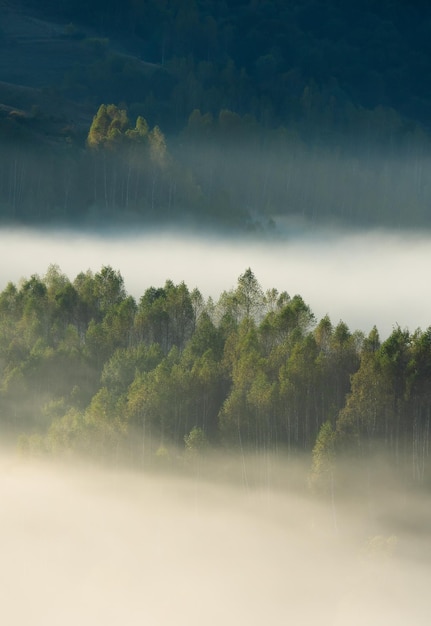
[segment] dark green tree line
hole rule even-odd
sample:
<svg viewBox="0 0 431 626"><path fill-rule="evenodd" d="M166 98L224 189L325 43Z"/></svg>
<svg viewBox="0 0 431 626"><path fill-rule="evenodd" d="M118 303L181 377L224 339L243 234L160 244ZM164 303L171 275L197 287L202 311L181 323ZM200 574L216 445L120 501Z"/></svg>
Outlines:
<svg viewBox="0 0 431 626"><path fill-rule="evenodd" d="M0 295L0 423L4 432L24 434L20 445L53 453L120 454L137 464L148 464L158 450L182 450L196 432L208 446L286 454L313 451L312 484L319 486L335 479L337 459L347 455L360 460L383 450L396 468L418 483L429 480L431 397L429 391L431 371L431 331L410 333L397 327L383 343L374 327L367 338L357 331L352 333L342 321L334 326L327 315L318 322L302 298L271 290L264 293L250 268L239 277L236 287L222 294L217 302L205 301L198 290L167 280L163 288L149 287L138 303L126 292L121 274L109 267L80 274L72 282L55 266L51 266L44 277L33 276L16 285L10 283Z"/></svg>

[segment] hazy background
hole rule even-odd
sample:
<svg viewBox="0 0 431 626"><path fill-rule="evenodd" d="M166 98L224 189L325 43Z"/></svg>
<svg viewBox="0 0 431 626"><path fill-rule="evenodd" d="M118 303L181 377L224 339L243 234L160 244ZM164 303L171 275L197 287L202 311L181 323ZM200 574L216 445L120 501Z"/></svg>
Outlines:
<svg viewBox="0 0 431 626"><path fill-rule="evenodd" d="M123 274L127 291L138 299L149 286L162 286L168 277L176 283L184 280L190 289L198 287L204 295L217 299L222 291L235 287L237 278L250 266L264 289L275 287L280 291L286 290L291 295L300 294L319 319L327 313L335 324L341 319L353 330L360 329L367 333L375 324L384 339L396 324L413 330L420 326L424 331L431 323L431 292L428 286L428 273L431 266L431 236L427 234L374 231L355 233L323 231L306 232L276 240L261 242L250 240L221 239L170 232L147 234L138 232L121 235L113 233L93 235L75 231L46 231L1 229L0 234L0 289L4 289L8 281L16 282L35 273L43 277L50 263L56 264L73 280L78 273L90 269L97 273L103 265L110 265Z"/></svg>
<svg viewBox="0 0 431 626"><path fill-rule="evenodd" d="M372 515L356 495L337 500L338 529L333 528L331 507L297 491L288 481L293 466L279 465L276 470L288 486L282 492L271 488L271 482L259 489L203 481L198 474L188 479L136 475L116 469L108 471L22 461L3 455L0 459L1 549L0 573L2 622L9 625L63 626L160 624L225 626L259 626L263 623L332 626L397 626L429 624L429 595L427 587L430 562L429 545L429 504L413 493L400 500L394 484L387 484L381 495L381 508L387 516ZM360 527L367 515L375 524Z"/></svg>

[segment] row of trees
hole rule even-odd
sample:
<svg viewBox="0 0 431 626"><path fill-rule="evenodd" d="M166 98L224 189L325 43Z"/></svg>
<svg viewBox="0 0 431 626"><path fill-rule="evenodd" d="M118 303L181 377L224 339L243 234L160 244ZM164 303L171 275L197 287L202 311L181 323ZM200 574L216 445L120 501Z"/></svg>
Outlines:
<svg viewBox="0 0 431 626"><path fill-rule="evenodd" d="M53 265L43 278L34 276L18 285L9 284L0 295L0 356L1 372L0 415L2 430L22 434L21 446L56 453L76 452L101 455L122 454L131 462L146 465L156 453L163 454L172 446L177 450L212 446L293 454L314 449L314 483L319 484L332 471L334 455L353 452L364 456L380 445L409 478L421 482L429 479L431 332L396 330L382 343L375 327L368 336L350 331L342 321L334 326L327 316L318 322L302 298L272 289L264 293L250 268L241 275L235 288L222 293L218 301L204 300L199 290L167 280L163 287L149 287L138 302L126 293L121 275L108 266L95 273L80 273L72 283Z"/></svg>
<svg viewBox="0 0 431 626"><path fill-rule="evenodd" d="M0 114L0 220L14 222L62 222L78 224L110 219L126 227L129 223L176 225L246 231L269 230L273 220L295 217L313 223L332 221L369 227L378 225L430 227L428 208L430 191L427 169L430 141L427 135L406 125L396 116L389 119L382 110L380 115L363 115L362 140L311 145L293 129L281 127L275 130L264 129L251 115L241 116L227 109L221 110L217 117L194 109L181 134L169 141L157 125L153 127L140 115L133 122L126 108L102 104L82 140L66 134L60 142L51 137L47 143L40 140L41 120L23 115Z"/></svg>
<svg viewBox="0 0 431 626"><path fill-rule="evenodd" d="M316 486L327 489L335 479L337 465L336 460L347 456L361 460L376 456L384 450L397 467L403 468L418 484L430 479L428 463L430 451L431 401L430 385L431 365L431 328L423 332L418 330L412 334L397 327L382 345L379 341L377 331L373 330L364 342L360 356L360 366L351 379L351 390L341 411L334 422L327 421L321 427L314 451L314 463L311 481Z"/></svg>
<svg viewBox="0 0 431 626"><path fill-rule="evenodd" d="M162 207L170 209L175 200L173 189L177 181L163 176L168 166L168 158L165 138L157 125L150 131L147 121L139 115L133 128L130 123L126 111L113 105L101 105L90 127L87 141L92 153L94 176L94 201L97 206L103 205L107 211L121 207L128 211L131 207L146 206L154 213L155 209Z"/></svg>
<svg viewBox="0 0 431 626"><path fill-rule="evenodd" d="M223 180L217 184L212 194L204 193L186 157L186 151L173 153L168 147L165 135L157 125L151 128L145 118L138 116L133 124L125 109L112 105L99 106L83 142L66 134L60 142L50 136L48 144L40 140L40 122L35 118L22 114L17 121L11 113L3 119L6 131L2 136L0 116L0 220L12 222L84 224L101 220L111 220L127 228L131 223L164 225L176 224L237 229L247 229L251 223L250 214L240 205L233 207L227 194L223 194Z"/></svg>

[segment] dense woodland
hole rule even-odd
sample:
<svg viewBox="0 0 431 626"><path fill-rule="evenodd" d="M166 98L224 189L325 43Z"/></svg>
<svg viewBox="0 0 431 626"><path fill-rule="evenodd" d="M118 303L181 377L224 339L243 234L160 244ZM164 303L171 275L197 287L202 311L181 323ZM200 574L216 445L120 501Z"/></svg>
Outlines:
<svg viewBox="0 0 431 626"><path fill-rule="evenodd" d="M110 220L119 227L180 225L185 228L206 229L215 227L224 232L281 233L285 221L292 219L303 224L403 228L428 228L431 224L429 205L431 191L428 170L431 142L426 132L405 126L395 117L386 128L385 112L363 116L363 140L350 143L343 137L338 145L316 144L312 146L291 129L264 130L254 119L223 109L216 119L198 110L192 111L186 126L178 136L170 140L158 125L152 126L142 114L133 119L126 109L112 104L101 104L81 141L70 136L68 127L60 142L38 138L44 120L8 113L3 119L5 125L0 148L0 218L3 224L96 225ZM392 121L398 130L392 139ZM381 141L372 136L379 133Z"/></svg>
<svg viewBox="0 0 431 626"><path fill-rule="evenodd" d="M0 44L3 55L0 65L0 120L0 218L3 223L95 223L111 219L123 226L179 224L185 227L271 232L289 217L307 223L329 223L358 226L430 227L428 166L431 149L429 130L431 99L425 78L430 72L431 10L425 3L355 1L344 5L336 0L215 2L203 0L127 2L23 2L0 5ZM104 116L102 136L93 142L94 124Z"/></svg>
<svg viewBox="0 0 431 626"><path fill-rule="evenodd" d="M311 224L427 228L431 226L429 165L431 100L426 79L430 72L431 8L422 2L360 0L348 3L318 0L180 1L64 2L22 0L0 3L0 216L1 224L164 226L276 235ZM109 267L80 274L72 282L53 266L44 277L33 276L17 285L9 284L0 296L0 415L3 432L20 438L20 448L41 453L117 456L144 467L154 457L171 459L209 447L313 455L311 483L324 490L334 477L336 461L346 453L362 458L382 448L408 481L429 482L431 331L397 329L383 342L374 328L367 337L327 318L317 321L303 299L273 290L264 294L250 269L240 276L236 287L222 294L218 302L205 301L198 290L171 283L147 289L139 302L127 295L121 275Z"/></svg>
<svg viewBox="0 0 431 626"><path fill-rule="evenodd" d="M338 458L363 459L383 451L408 483L425 484L430 482L431 358L431 330L409 332L398 327L382 342L375 327L367 335L350 331L342 320L335 326L327 316L318 321L301 297L272 289L264 293L251 269L244 271L234 288L222 293L218 301L205 300L198 290L167 280L163 287L149 287L137 302L127 293L120 273L106 266L97 273L82 272L72 282L55 266L50 266L44 278L34 275L16 285L10 283L0 295L0 415L2 434L18 438L21 450L36 454L89 456L103 460L120 459L137 467L149 467L156 459L173 465L186 455L203 455L206 449L242 450L259 454L272 452L288 458L303 451L313 459L310 482L318 489L328 489Z"/></svg>
<svg viewBox="0 0 431 626"><path fill-rule="evenodd" d="M157 67L157 76L147 84L143 77L139 86L129 85L127 79L134 71L132 59L118 60L101 58L98 70L75 67L82 84L81 89L93 90L103 102L107 97L121 99L119 92L106 94L107 84L114 90L118 84L106 80L108 74L123 74L124 100L131 104L131 96L138 102L137 93L149 95L168 123L184 123L194 107L215 114L226 107L242 115L249 113L272 124L283 123L299 114L298 106L308 86L311 108L333 108L334 113L348 101L370 109L377 106L392 107L408 117L430 123L430 95L424 77L429 69L431 13L429 5L421 0L406 2L402 0L353 0L347 4L336 0L162 0L127 0L119 4L99 0L89 3L83 0L65 2L20 0L20 7L29 7L48 18L58 18L69 24L65 35L82 39L88 27L100 36L120 42L139 58Z"/></svg>

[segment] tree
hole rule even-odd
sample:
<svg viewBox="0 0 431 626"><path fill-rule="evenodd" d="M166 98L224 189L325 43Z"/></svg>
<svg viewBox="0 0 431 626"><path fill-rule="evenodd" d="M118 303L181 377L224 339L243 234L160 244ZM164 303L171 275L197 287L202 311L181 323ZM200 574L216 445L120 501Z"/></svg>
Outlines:
<svg viewBox="0 0 431 626"><path fill-rule="evenodd" d="M204 432L202 428L195 426L188 434L184 436L184 441L187 455L192 458L198 456L204 452L208 446L208 442Z"/></svg>
<svg viewBox="0 0 431 626"><path fill-rule="evenodd" d="M261 287L250 267L238 278L238 285L236 291L237 299L241 310L244 317L258 319L262 310L264 302L264 295Z"/></svg>
<svg viewBox="0 0 431 626"><path fill-rule="evenodd" d="M97 148L105 142L107 138L111 120L107 112L107 105L101 104L94 118L88 134L87 141L88 145L92 148Z"/></svg>
<svg viewBox="0 0 431 626"><path fill-rule="evenodd" d="M118 304L126 298L126 294L123 277L120 272L115 270L110 266L103 266L99 272L94 275L94 297L97 308L102 316L106 314L111 307Z"/></svg>
<svg viewBox="0 0 431 626"><path fill-rule="evenodd" d="M121 140L130 126L130 123L126 111L112 104L108 105L102 104L99 108L90 127L87 139L87 143L90 148L95 148L111 146Z"/></svg>
<svg viewBox="0 0 431 626"><path fill-rule="evenodd" d="M192 418L197 426L201 427L209 437L216 437L218 430L218 418L221 407L225 398L225 393L226 383L223 377L221 365L216 358L213 350L210 348L201 355L195 357L188 367L190 368L190 384L191 404L190 411ZM187 356L184 354L183 362L187 363Z"/></svg>
<svg viewBox="0 0 431 626"><path fill-rule="evenodd" d="M336 449L335 445L336 439L336 434L330 421L328 420L321 425L315 444L312 451L312 465L309 479L312 489L326 493L333 493L334 487L334 476L336 453Z"/></svg>
<svg viewBox="0 0 431 626"><path fill-rule="evenodd" d="M378 349L378 338L374 328L365 342L360 357L360 367L351 380L351 391L347 398L346 405L341 411L337 420L337 434L347 447L351 443L360 455L369 454L378 445L382 445L399 463L406 419L408 380L410 369L410 334L398 327Z"/></svg>
<svg viewBox="0 0 431 626"><path fill-rule="evenodd" d="M151 287L147 289L139 304L135 322L135 326L138 337L148 344L159 343L166 355L174 345L182 351L193 333L195 326L195 313L190 292L184 282L176 286L171 280L167 280L163 288L157 288Z"/></svg>
<svg viewBox="0 0 431 626"><path fill-rule="evenodd" d="M222 436L225 442L241 446L253 446L257 448L262 444L264 435L259 419L261 415L256 395L257 387L252 393L254 382L262 373L266 364L260 353L258 338L254 321L249 318L244 318L237 330L231 333L226 342L223 364L232 381L232 386L220 411L219 423Z"/></svg>
<svg viewBox="0 0 431 626"><path fill-rule="evenodd" d="M424 483L429 474L429 467L431 423L431 390L430 386L431 376L431 327L424 332L416 331L412 337L411 354L407 384L407 399L409 418L407 425L408 431L408 437L411 441L411 463L413 479L417 482Z"/></svg>
<svg viewBox="0 0 431 626"><path fill-rule="evenodd" d="M286 345L287 351L284 362L280 362L278 374L279 386L278 430L280 438L287 444L289 452L293 448L310 450L314 443L321 424L327 419L327 411L326 401L328 389L321 384L321 372L318 359L319 355L319 350L313 335L309 333L304 337Z"/></svg>
<svg viewBox="0 0 431 626"><path fill-rule="evenodd" d="M249 267L244 273L238 277L236 289L222 293L217 304L217 313L220 320L229 327L237 324L244 319L259 321L264 305L264 295L260 285L251 269Z"/></svg>
<svg viewBox="0 0 431 626"><path fill-rule="evenodd" d="M162 132L158 126L156 126L149 132L149 137L150 153L152 161L156 164L162 169L166 164L167 152L166 140Z"/></svg>
<svg viewBox="0 0 431 626"><path fill-rule="evenodd" d="M186 136L196 142L201 142L210 138L214 131L214 120L211 113L202 114L199 109L194 109L189 117L185 132Z"/></svg>
<svg viewBox="0 0 431 626"><path fill-rule="evenodd" d="M336 506L335 501L335 489L336 447L335 449L336 436L330 421L326 421L322 425L319 431L312 453L312 465L309 480L310 487L314 492L326 494L330 495L331 501L334 530L338 530Z"/></svg>
<svg viewBox="0 0 431 626"><path fill-rule="evenodd" d="M142 116L138 116L135 124L135 128L126 130L126 137L132 141L132 144L139 145L146 144L149 139L149 129L148 122Z"/></svg>

